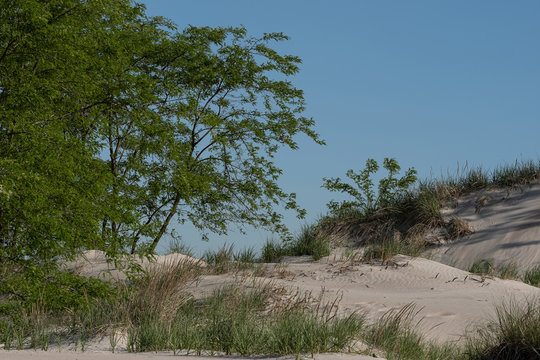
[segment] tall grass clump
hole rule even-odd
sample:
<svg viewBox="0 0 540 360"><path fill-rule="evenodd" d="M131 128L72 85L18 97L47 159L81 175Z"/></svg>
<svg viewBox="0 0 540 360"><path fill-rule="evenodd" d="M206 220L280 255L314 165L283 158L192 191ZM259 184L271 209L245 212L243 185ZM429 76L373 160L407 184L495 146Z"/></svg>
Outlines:
<svg viewBox="0 0 540 360"><path fill-rule="evenodd" d="M506 165L496 168L491 175L491 183L501 187L511 187L511 186L523 184L536 180L540 178L540 162L528 161L523 161L519 162L517 161L512 165Z"/></svg>
<svg viewBox="0 0 540 360"><path fill-rule="evenodd" d="M523 278L524 282L533 286L540 287L540 265L537 265L525 271Z"/></svg>
<svg viewBox="0 0 540 360"><path fill-rule="evenodd" d="M270 240L266 242L262 249L261 256L262 261L267 262L273 262L283 256L297 256L308 255L312 256L314 260L318 260L325 256L330 255L331 249L331 245L329 237L323 232L319 228L317 225L304 225L301 229L299 234L293 239L285 241L281 244Z"/></svg>
<svg viewBox="0 0 540 360"><path fill-rule="evenodd" d="M418 360L425 359L454 360L459 358L461 349L447 345L439 345L426 341L422 335L418 332L417 327L421 321L414 321L420 311L411 303L399 309L393 309L388 311L384 314L374 323L369 326L364 334L364 340L371 348L380 349L387 359L411 359Z"/></svg>
<svg viewBox="0 0 540 360"><path fill-rule="evenodd" d="M236 285L216 290L211 296L200 301L191 300L178 307L175 315L167 317L149 317L137 327L130 328L128 341L130 351L147 351L170 350L176 352L181 349L198 354L205 352L222 352L226 354L239 354L245 356L264 354L283 354L316 353L343 350L356 339L364 323L363 317L354 314L346 318L340 318L336 316L337 307L333 304L311 308L308 297L297 297L290 302L268 304L268 299L273 299L272 292L276 290L271 285L258 285L248 291Z"/></svg>
<svg viewBox="0 0 540 360"><path fill-rule="evenodd" d="M530 300L525 304L519 304L515 301L511 301L504 303L496 308L496 319L485 326L478 329L474 335L468 339L466 350L467 358L471 360L531 360L540 358L540 298Z"/></svg>
<svg viewBox="0 0 540 360"><path fill-rule="evenodd" d="M167 254L179 253L180 254L186 255L192 257L194 257L194 252L192 248L183 242L178 238L176 238L170 242L168 247Z"/></svg>
<svg viewBox="0 0 540 360"><path fill-rule="evenodd" d="M253 248L249 248L234 252L234 244L229 245L225 244L222 248L216 251L206 251L201 258L206 262L210 271L216 274L219 274L235 270L245 270L252 269L256 263L260 263L260 260Z"/></svg>

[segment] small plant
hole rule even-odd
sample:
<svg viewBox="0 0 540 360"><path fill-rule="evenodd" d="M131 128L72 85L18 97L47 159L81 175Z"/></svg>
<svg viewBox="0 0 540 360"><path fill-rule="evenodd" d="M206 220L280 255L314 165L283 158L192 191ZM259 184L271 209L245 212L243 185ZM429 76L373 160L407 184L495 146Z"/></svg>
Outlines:
<svg viewBox="0 0 540 360"><path fill-rule="evenodd" d="M116 353L115 352L119 339L119 334L118 334L116 329L114 328L113 327L109 336L109 339L111 347L112 353Z"/></svg>
<svg viewBox="0 0 540 360"><path fill-rule="evenodd" d="M369 216L379 209L393 205L396 201L405 195L409 189L417 180L415 169L410 168L406 171L404 176L398 178L397 176L401 168L396 160L392 158L385 158L383 162L383 166L388 172L387 176L379 181L377 195L373 183L372 176L380 169L378 164L373 158L366 161L365 168L358 173L351 169L346 172L346 176L353 181L354 185L342 182L341 178L323 178L323 187L333 192L340 192L351 196L353 200L340 202L330 201L327 205L332 215L339 217L347 217L360 215L364 217Z"/></svg>
<svg viewBox="0 0 540 360"><path fill-rule="evenodd" d="M498 272L498 276L502 279L518 279L519 275L517 267L515 263L511 262L510 262L499 267L497 271Z"/></svg>
<svg viewBox="0 0 540 360"><path fill-rule="evenodd" d="M318 227L315 225L304 225L301 230L299 235L293 242L288 245L289 254L294 256L309 255L313 256L313 260L318 260L321 258L330 254L330 243L328 237L319 231Z"/></svg>
<svg viewBox="0 0 540 360"><path fill-rule="evenodd" d="M194 254L193 249L184 243L183 243L181 239L177 238L174 239L174 240L169 243L169 247L167 251L167 254L179 253L180 254L186 255L194 258Z"/></svg>
<svg viewBox="0 0 540 360"><path fill-rule="evenodd" d="M267 240L261 251L261 260L266 263L270 263L275 261L286 254L286 250L284 246L272 240Z"/></svg>
<svg viewBox="0 0 540 360"><path fill-rule="evenodd" d="M384 237L381 241L380 239L368 245L365 249L362 258L363 261L371 262L375 260L380 261L383 263L390 261L394 256L399 254L411 256L418 256L421 254L425 247L424 243L420 235L416 234L410 234L404 238L400 232L395 231L392 236Z"/></svg>
<svg viewBox="0 0 540 360"><path fill-rule="evenodd" d="M466 221L458 217L454 217L449 221L447 225L448 235L450 239L458 239L468 235L474 232L474 231L470 224Z"/></svg>
<svg viewBox="0 0 540 360"><path fill-rule="evenodd" d="M240 251L234 254L233 255L233 260L238 263L247 264L253 264L259 261L258 260L255 250L252 248L248 248Z"/></svg>
<svg viewBox="0 0 540 360"><path fill-rule="evenodd" d="M540 287L540 265L531 268L526 271L524 275L523 280L524 282L533 286Z"/></svg>
<svg viewBox="0 0 540 360"><path fill-rule="evenodd" d="M528 360L540 358L540 299L536 298L528 301L524 306L514 301L510 301L498 306L496 309L497 318L483 327L477 329L476 335L468 339L466 352L469 360Z"/></svg>
<svg viewBox="0 0 540 360"><path fill-rule="evenodd" d="M261 260L264 262L273 262L283 256L294 256L311 255L314 260L318 260L325 256L330 255L331 247L329 237L322 232L317 225L304 225L301 229L299 235L295 238L281 244L271 241L267 241L262 249Z"/></svg>
<svg viewBox="0 0 540 360"><path fill-rule="evenodd" d="M203 254L203 258L212 272L219 274L234 270L243 270L252 269L255 263L259 262L256 252L253 248L248 248L234 253L234 245L227 246L226 243L219 251L207 251Z"/></svg>
<svg viewBox="0 0 540 360"><path fill-rule="evenodd" d="M202 257L205 262L212 268L215 273L223 273L227 271L231 268L231 263L233 260L233 253L234 245L227 246L226 243L220 250L216 251L206 251Z"/></svg>
<svg viewBox="0 0 540 360"><path fill-rule="evenodd" d="M470 272L474 274L489 275L493 275L495 273L495 269L491 261L489 260L484 259L476 261L472 264L469 270L469 272Z"/></svg>

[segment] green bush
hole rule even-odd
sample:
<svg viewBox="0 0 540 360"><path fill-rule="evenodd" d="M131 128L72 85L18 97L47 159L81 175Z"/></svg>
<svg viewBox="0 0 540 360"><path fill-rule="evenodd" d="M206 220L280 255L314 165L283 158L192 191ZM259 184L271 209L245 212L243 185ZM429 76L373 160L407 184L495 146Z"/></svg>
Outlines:
<svg viewBox="0 0 540 360"><path fill-rule="evenodd" d="M78 309L87 305L88 301L109 299L117 294L112 283L94 278L89 278L77 275L69 271L61 270L52 266L47 268L35 269L25 269L26 271L13 267L2 269L3 277L0 281L0 294L12 304L20 306L28 311L37 304L48 311L60 312L66 309Z"/></svg>
<svg viewBox="0 0 540 360"><path fill-rule="evenodd" d="M351 169L346 172L346 176L355 184L344 183L340 178L323 178L323 187L333 192L340 192L351 196L353 200L348 200L340 202L330 201L327 205L331 215L342 218L346 218L352 215L366 217L372 214L379 209L388 207L394 204L407 194L408 190L417 180L415 169L409 168L402 177L396 177L401 169L397 161L392 158L385 158L383 162L383 166L388 172L387 176L379 181L377 195L374 186L372 177L380 169L378 164L373 158L366 161L365 168L358 173Z"/></svg>

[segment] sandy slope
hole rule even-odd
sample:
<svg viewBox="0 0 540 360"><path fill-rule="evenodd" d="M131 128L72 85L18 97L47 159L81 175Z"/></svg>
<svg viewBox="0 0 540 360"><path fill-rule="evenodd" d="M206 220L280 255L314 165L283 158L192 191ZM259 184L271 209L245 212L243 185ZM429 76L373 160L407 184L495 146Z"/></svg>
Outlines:
<svg viewBox="0 0 540 360"><path fill-rule="evenodd" d="M340 298L339 311L344 315L357 311L366 313L369 318L376 319L386 311L415 303L419 328L428 338L440 342L459 341L464 333L476 324L481 323L494 316L494 305L510 300L522 302L529 298L540 297L540 289L515 281L475 275L460 269L468 269L473 262L480 259L491 259L495 264L514 263L521 270L540 263L540 182L510 190L483 191L461 198L456 209L445 209L445 217L460 217L468 221L474 228L476 232L470 236L431 251L430 259L396 256L391 264L364 264L349 260L340 255L334 255L313 263L309 257L287 258L280 264L265 264L257 277L245 278L237 274L211 275L203 276L188 288L196 298L203 297L225 284L243 282L243 286L253 286L254 282L268 283L287 289L291 292L310 293L316 297L322 293L323 300L330 301ZM171 353L129 354L119 345L120 354L111 354L108 339L102 339L92 342L85 353L69 351L70 346L63 346L62 352L54 349L47 352L21 351L0 351L0 359L79 359L83 360L128 358L143 359L172 357ZM118 269L108 263L102 253L93 251L85 253L85 257L66 265L83 275L110 278L123 277ZM157 257L154 263L143 260L137 260L145 268L181 260L198 261L180 254ZM361 355L325 354L315 356L322 360L362 360L370 358ZM208 359L204 357L189 356L190 359ZM489 200L477 206L484 198ZM295 357L282 357L279 359L291 359Z"/></svg>
<svg viewBox="0 0 540 360"><path fill-rule="evenodd" d="M316 297L323 291L324 299L329 302L341 296L340 311L345 314L355 311L367 312L368 317L375 319L388 310L402 307L410 303L414 303L418 312L417 319L421 319L420 328L428 338L440 341L458 341L468 328L495 315L493 305L502 301L512 299L520 302L532 296L540 296L540 289L525 284L517 281L483 277L427 259L396 256L392 265L372 265L335 260L330 257L317 262L292 263L278 269L264 278L258 277L258 281L270 281L293 290L297 289L301 292L310 292ZM192 290L197 294L209 294L211 290L234 280L229 274L216 276L204 276Z"/></svg>
<svg viewBox="0 0 540 360"><path fill-rule="evenodd" d="M531 184L519 186L513 189L485 190L470 194L459 199L458 206L454 209L445 209L444 214L445 218L459 217L467 221L476 230L473 234L453 243L442 246L431 252L431 259L464 269L469 269L474 262L483 259L490 260L496 265L505 265L513 262L521 271L540 264L540 181Z"/></svg>

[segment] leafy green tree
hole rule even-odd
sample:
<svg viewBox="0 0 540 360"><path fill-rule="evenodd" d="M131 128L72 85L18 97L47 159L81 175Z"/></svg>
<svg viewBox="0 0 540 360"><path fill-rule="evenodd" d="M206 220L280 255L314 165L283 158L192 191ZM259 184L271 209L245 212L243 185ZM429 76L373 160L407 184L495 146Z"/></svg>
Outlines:
<svg viewBox="0 0 540 360"><path fill-rule="evenodd" d="M284 192L277 184L281 171L272 160L279 147L298 148L294 136L302 132L318 143L323 143L313 130L314 120L302 116L304 101L302 92L287 80L298 71L299 57L280 54L271 47L272 43L288 39L282 34L266 34L259 38L248 37L245 28L188 28L179 32L171 22L158 17L147 17L143 6L128 0L0 0L0 262L9 261L35 268L62 256L71 256L83 248L105 249L112 258L123 251L150 253L165 235L172 235L171 221L191 222L201 230L225 233L232 223L260 225L276 231L287 232L275 207L280 204L303 215L292 194Z"/></svg>
<svg viewBox="0 0 540 360"><path fill-rule="evenodd" d="M323 187L333 192L339 192L344 193L352 197L352 200L346 200L339 202L332 200L327 205L331 213L336 216L370 216L378 210L387 208L399 200L404 195L417 180L415 168L409 168L402 177L397 177L401 169L397 161L393 158L385 158L383 162L383 168L387 170L387 176L379 180L378 191L375 190L372 177L379 169L378 163L373 159L368 159L363 170L357 173L351 169L346 172L346 176L353 181L353 185L343 181L339 178L323 178Z"/></svg>
<svg viewBox="0 0 540 360"><path fill-rule="evenodd" d="M94 95L99 89L100 70L104 65L97 55L99 46L94 35L102 27L101 18L127 6L128 2L120 1L108 7L100 1L75 1L1 0L0 6L0 260L43 266L59 255L71 255L78 248L98 241L96 226L101 215L99 200L106 189L102 162L94 156L99 153L93 128L97 126L85 115L100 105Z"/></svg>
<svg viewBox="0 0 540 360"><path fill-rule="evenodd" d="M107 219L107 233L135 251L139 249L152 251L169 228L171 220L175 217L181 222L189 221L202 230L225 234L230 223L261 225L281 233L286 230L281 223L281 215L273 208L280 203L302 215L294 200L294 194L286 194L276 183L281 171L271 159L282 145L296 150L295 134L304 133L317 142L322 143L312 129L313 120L300 116L305 107L302 92L285 80L273 80L281 72L283 79L297 72L300 59L293 56L282 56L268 46L269 42L288 39L282 34L267 34L260 38L248 37L244 28L189 28L180 33L169 33L154 44L155 48L145 54L125 76L137 75L136 79L148 85L149 94L132 107L138 111L124 111L126 99L132 102L137 94L127 93L128 88L117 91L115 96L110 96L113 116L106 114L98 121L104 125L102 135L108 148L113 180L110 203L118 204L117 212L121 217Z"/></svg>

